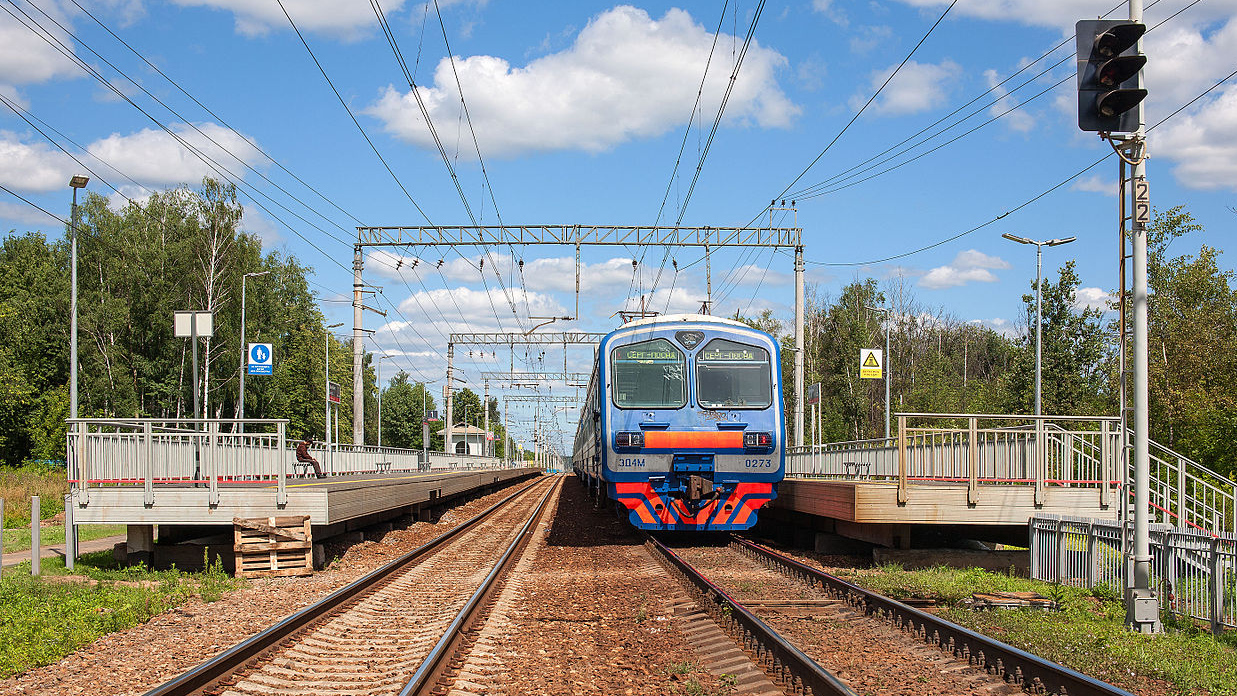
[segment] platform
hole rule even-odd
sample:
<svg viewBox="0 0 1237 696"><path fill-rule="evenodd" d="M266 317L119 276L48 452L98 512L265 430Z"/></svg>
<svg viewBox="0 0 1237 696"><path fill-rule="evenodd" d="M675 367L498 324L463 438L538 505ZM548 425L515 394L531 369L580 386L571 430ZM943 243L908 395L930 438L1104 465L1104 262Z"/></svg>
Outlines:
<svg viewBox="0 0 1237 696"><path fill-rule="evenodd" d="M483 488L499 486L542 473L532 468L412 473L358 474L317 479L287 479L285 504L277 504L278 485L268 482L232 482L217 487L218 503L210 504L211 489L207 487L168 483L154 485L157 495L147 496L141 487L91 486L87 495L76 498L89 502L75 507L75 520L80 524L173 525L233 525L233 518L255 518L292 515L309 515L312 526L319 527L364 518L388 511L433 504Z"/></svg>
<svg viewBox="0 0 1237 696"><path fill-rule="evenodd" d="M1116 505L1102 505L1098 491L1093 488L1049 486L1042 491L1042 504L1036 505L1034 488L1026 486L984 486L971 493L965 483L933 482L907 485L905 504L898 503L898 485L896 481L786 478L778 487L778 495L769 510L784 519L790 518L808 528L889 546L908 547L911 537L925 534L948 535L964 529L973 535L1026 540L1030 518L1037 513L1083 516L1099 519L1117 519Z"/></svg>

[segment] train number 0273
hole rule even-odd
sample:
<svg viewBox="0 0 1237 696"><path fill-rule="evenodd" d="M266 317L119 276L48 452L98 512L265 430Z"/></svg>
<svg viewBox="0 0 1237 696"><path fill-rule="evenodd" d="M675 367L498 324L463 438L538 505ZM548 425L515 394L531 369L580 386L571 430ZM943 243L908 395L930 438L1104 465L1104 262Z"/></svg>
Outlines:
<svg viewBox="0 0 1237 696"><path fill-rule="evenodd" d="M773 468L773 463L771 458L748 458L744 460L746 468Z"/></svg>
<svg viewBox="0 0 1237 696"><path fill-rule="evenodd" d="M645 457L620 457L618 460L618 467L645 467Z"/></svg>

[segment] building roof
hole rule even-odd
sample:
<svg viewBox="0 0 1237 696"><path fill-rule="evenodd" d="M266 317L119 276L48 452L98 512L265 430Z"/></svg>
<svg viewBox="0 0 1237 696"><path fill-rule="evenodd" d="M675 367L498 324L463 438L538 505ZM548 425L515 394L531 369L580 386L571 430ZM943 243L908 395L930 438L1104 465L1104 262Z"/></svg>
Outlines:
<svg viewBox="0 0 1237 696"><path fill-rule="evenodd" d="M452 428L452 434L454 435L458 434L477 435L484 435L487 431L482 428L470 425L456 424ZM436 431L438 435L445 435L445 428Z"/></svg>

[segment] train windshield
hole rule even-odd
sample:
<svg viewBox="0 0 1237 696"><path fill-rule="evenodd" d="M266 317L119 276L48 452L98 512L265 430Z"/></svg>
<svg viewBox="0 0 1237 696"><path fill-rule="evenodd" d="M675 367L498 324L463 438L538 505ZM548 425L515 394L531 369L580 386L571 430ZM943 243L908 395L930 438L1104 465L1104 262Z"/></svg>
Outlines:
<svg viewBox="0 0 1237 696"><path fill-rule="evenodd" d="M661 338L618 347L612 352L613 372L613 391L615 404L621 408L680 408L686 404L685 355L668 340Z"/></svg>
<svg viewBox="0 0 1237 696"><path fill-rule="evenodd" d="M761 409L769 407L772 402L772 368L768 351L763 348L723 339L713 339L698 354L696 360L697 401L702 408L740 408Z"/></svg>

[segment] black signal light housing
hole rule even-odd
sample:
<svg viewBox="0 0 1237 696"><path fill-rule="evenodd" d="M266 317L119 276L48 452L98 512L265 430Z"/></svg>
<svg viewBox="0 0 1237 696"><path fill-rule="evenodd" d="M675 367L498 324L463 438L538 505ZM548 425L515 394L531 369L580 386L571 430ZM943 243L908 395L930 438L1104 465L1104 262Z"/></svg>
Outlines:
<svg viewBox="0 0 1237 696"><path fill-rule="evenodd" d="M1102 132L1132 132L1138 129L1138 105L1147 97L1147 91L1139 86L1139 77L1148 57L1138 52L1138 42L1147 29L1144 24L1120 20L1083 20L1076 24L1076 36L1078 75L1078 121L1080 130Z"/></svg>

